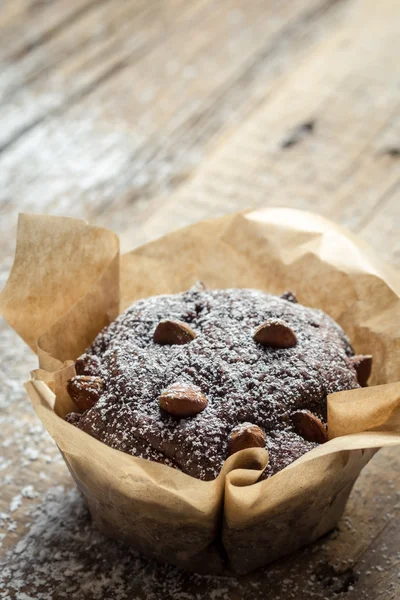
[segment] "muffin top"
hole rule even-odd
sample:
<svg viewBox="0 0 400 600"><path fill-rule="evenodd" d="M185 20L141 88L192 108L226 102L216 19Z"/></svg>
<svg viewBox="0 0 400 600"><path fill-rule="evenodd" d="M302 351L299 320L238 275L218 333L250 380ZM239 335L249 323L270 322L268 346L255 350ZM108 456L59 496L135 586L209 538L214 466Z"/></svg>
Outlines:
<svg viewBox="0 0 400 600"><path fill-rule="evenodd" d="M368 368L368 358L355 356L349 340L338 324L320 310L308 308L298 304L294 294L287 292L279 297L254 289L207 290L200 282L184 293L152 297L136 302L98 335L90 348L76 362L77 375L68 384L69 393L81 412L68 415L67 420L109 446L134 455L170 465L203 480L215 479L228 455L243 448L258 446L268 449L269 463L263 477L271 476L316 445L326 440L326 396L331 393L359 387L358 374Z"/></svg>

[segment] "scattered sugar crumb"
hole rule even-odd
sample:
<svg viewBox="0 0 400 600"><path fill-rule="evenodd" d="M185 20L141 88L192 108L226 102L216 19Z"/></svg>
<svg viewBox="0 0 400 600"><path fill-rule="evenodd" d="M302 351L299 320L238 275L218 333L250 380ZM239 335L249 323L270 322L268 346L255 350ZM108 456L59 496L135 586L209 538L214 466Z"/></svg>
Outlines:
<svg viewBox="0 0 400 600"><path fill-rule="evenodd" d="M15 512L22 504L22 496L23 495L19 494L15 496L14 497L11 502L9 508L10 512Z"/></svg>

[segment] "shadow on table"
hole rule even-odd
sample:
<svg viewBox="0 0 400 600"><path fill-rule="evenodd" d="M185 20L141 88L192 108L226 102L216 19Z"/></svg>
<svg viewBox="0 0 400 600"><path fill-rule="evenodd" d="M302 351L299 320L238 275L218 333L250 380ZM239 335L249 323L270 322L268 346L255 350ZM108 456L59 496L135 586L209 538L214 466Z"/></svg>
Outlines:
<svg viewBox="0 0 400 600"><path fill-rule="evenodd" d="M49 490L32 512L32 520L28 532L6 556L0 576L0 591L8 598L22 597L26 600L58 599L71 597L79 600L145 598L151 600L197 600L201 598L213 600L235 599L256 600L263 598L302 598L325 599L347 590L355 580L354 574L350 568L340 574L331 566L322 560L323 541L267 568L238 579L194 575L169 565L159 564L129 549L121 543L108 540L93 528L90 517L81 497L76 489L66 490L60 486Z"/></svg>

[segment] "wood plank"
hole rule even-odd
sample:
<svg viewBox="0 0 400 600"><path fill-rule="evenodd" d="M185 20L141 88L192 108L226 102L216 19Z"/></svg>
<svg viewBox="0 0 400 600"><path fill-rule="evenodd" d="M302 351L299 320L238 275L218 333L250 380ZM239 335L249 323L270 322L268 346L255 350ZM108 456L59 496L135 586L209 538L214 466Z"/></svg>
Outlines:
<svg viewBox="0 0 400 600"><path fill-rule="evenodd" d="M355 163L349 166L348 172L337 199L337 205L348 224L357 229L363 229L374 213L378 212L378 208L383 208L385 204L394 193L399 181L400 171L400 108L398 105L393 112L387 111L386 118L381 127L371 139L368 146L360 154ZM356 190L365 210L355 218L355 203L350 201ZM386 180L384 186L382 180ZM376 190L376 194L370 192Z"/></svg>
<svg viewBox="0 0 400 600"><path fill-rule="evenodd" d="M55 36L64 28L80 18L103 0L60 0L56 1L40 0L12 0L12 2L3 3L0 12L0 56L4 59L17 59L22 57L33 49Z"/></svg>
<svg viewBox="0 0 400 600"><path fill-rule="evenodd" d="M3 214L15 214L17 210L42 210L87 217L106 223L121 231L133 218L138 224L148 209L148 198L174 188L186 178L226 125L241 119L267 94L272 92L292 66L293 52L300 59L337 22L345 19L350 5L326 0L286 0L278 5L258 0L246 11L240 9L242 0L223 0L213 12L205 7L201 19L195 14L189 21L177 18L170 35L139 60L102 82L92 94L34 128L0 157L0 206L4 205ZM36 95L37 104L42 103L42 95ZM67 77L64 87L68 89L69 81ZM71 198L78 200L72 205Z"/></svg>
<svg viewBox="0 0 400 600"><path fill-rule="evenodd" d="M4 119L4 126L0 135L0 152L30 130L35 127L56 110L79 100L103 82L156 46L157 42L166 37L169 31L195 15L197 11L208 0L198 0L189 5L181 0L169 0L168 8L161 2L147 3L143 0L130 3L120 2L114 6L112 12L108 3L100 3L48 41L22 56L20 60L10 62L3 71L3 81L1 102Z"/></svg>
<svg viewBox="0 0 400 600"><path fill-rule="evenodd" d="M391 262L398 268L400 268L400 238L399 234L400 212L400 184L398 178L396 183L367 216L365 219L360 221L360 226L359 233L370 243L374 246L379 249L379 254L385 259ZM393 166L399 173L400 167ZM398 161L395 157L393 160Z"/></svg>
<svg viewBox="0 0 400 600"><path fill-rule="evenodd" d="M42 87L50 88L54 86L50 78L55 76L54 69L60 70L75 54L83 54L84 58L88 49L97 49L98 45L109 43L115 34L115 30L125 24L130 28L132 17L143 12L144 3L139 1L132 3L116 3L114 10L110 12L108 3L101 2L67 27L62 27L57 35L32 48L29 52L17 58L7 58L2 52L2 77L0 83L1 102L16 93L23 86L28 86L42 78ZM95 52L93 52L86 57L91 58Z"/></svg>
<svg viewBox="0 0 400 600"><path fill-rule="evenodd" d="M381 153L388 144L387 135L392 134L398 119L399 101L397 80L392 77L392 67L400 49L396 23L400 17L400 6L390 0L381 3L379 14L374 14L374 2L355 2L346 20L329 39L323 40L306 62L289 76L278 92L270 98L239 128L233 128L229 140L225 137L218 148L203 163L191 181L169 198L160 200L160 210L147 220L145 237L161 235L173 220L177 227L202 218L252 206L269 205L294 206L317 211L355 227L364 210L372 210L400 179L396 158Z"/></svg>

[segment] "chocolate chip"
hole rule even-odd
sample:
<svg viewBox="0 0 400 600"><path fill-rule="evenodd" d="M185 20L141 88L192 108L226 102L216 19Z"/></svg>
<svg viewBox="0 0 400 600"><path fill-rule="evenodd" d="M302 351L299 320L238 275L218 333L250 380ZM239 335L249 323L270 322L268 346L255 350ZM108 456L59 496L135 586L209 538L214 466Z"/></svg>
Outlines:
<svg viewBox="0 0 400 600"><path fill-rule="evenodd" d="M154 332L153 339L155 343L162 345L181 345L189 343L191 341L196 337L196 333L186 324L182 322L174 320L164 320L159 322Z"/></svg>
<svg viewBox="0 0 400 600"><path fill-rule="evenodd" d="M295 346L297 342L297 338L294 332L286 322L276 319L269 319L257 328L252 338L257 342L265 346L276 348L289 348Z"/></svg>
<svg viewBox="0 0 400 600"><path fill-rule="evenodd" d="M93 407L99 399L104 387L103 380L99 377L78 375L69 380L67 384L67 391L73 401L79 410L85 411Z"/></svg>
<svg viewBox="0 0 400 600"><path fill-rule="evenodd" d="M160 407L165 411L174 416L179 417L188 417L196 415L205 409L208 403L207 398L197 386L187 383L174 383L166 388L161 394L158 399Z"/></svg>
<svg viewBox="0 0 400 600"><path fill-rule="evenodd" d="M298 410L292 416L292 420L297 433L307 441L321 444L327 441L328 437L326 427L319 418L307 410Z"/></svg>
<svg viewBox="0 0 400 600"><path fill-rule="evenodd" d="M78 358L75 362L75 369L77 375L89 375L87 376L94 375L98 371L100 363L100 359L96 356L85 353Z"/></svg>
<svg viewBox="0 0 400 600"><path fill-rule="evenodd" d="M228 453L231 455L241 450L249 448L260 447L264 448L266 443L266 435L260 427L251 423L243 423L232 430L228 443Z"/></svg>
<svg viewBox="0 0 400 600"><path fill-rule="evenodd" d="M281 294L280 298L288 301L292 303L298 303L298 301L295 293L289 290L287 290Z"/></svg>
<svg viewBox="0 0 400 600"><path fill-rule="evenodd" d="M371 373L372 365L372 355L355 355L350 359L356 369L358 381L361 387L366 387L369 377Z"/></svg>

